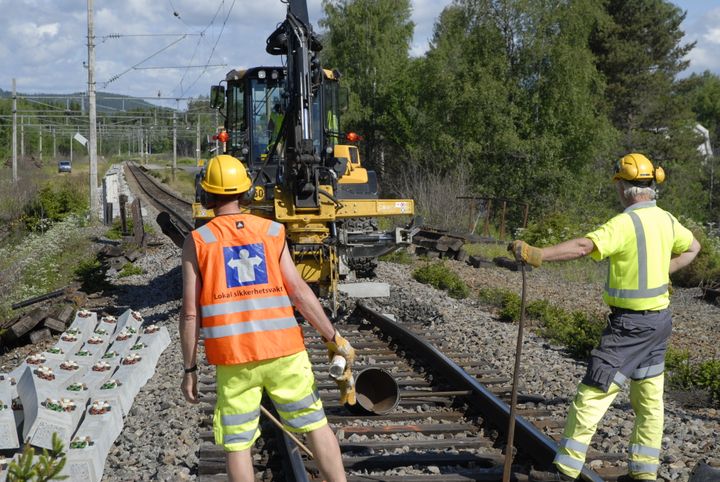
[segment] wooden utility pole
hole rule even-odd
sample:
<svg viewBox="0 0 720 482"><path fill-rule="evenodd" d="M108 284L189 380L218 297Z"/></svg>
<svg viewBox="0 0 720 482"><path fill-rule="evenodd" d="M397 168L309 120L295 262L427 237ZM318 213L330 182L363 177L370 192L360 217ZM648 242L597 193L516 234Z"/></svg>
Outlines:
<svg viewBox="0 0 720 482"><path fill-rule="evenodd" d="M17 105L16 84L16 80L14 77L12 80L12 97L13 101L12 106L13 122L12 145L12 179L14 184L17 184L18 177L17 176Z"/></svg>
<svg viewBox="0 0 720 482"><path fill-rule="evenodd" d="M90 202L90 219L97 219L98 199L97 147L97 131L95 83L94 74L95 65L94 32L94 20L93 16L94 6L94 0L88 0L87 4L88 42L88 90L89 112L89 143L88 148L89 152Z"/></svg>

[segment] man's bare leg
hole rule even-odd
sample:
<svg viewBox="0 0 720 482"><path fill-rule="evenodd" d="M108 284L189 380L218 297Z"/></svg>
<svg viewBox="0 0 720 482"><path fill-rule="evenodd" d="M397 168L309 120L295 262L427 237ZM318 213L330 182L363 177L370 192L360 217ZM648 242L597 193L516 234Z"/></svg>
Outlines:
<svg viewBox="0 0 720 482"><path fill-rule="evenodd" d="M254 482L255 479L251 456L251 447L245 450L230 452L226 452L226 462L228 478L229 482Z"/></svg>
<svg viewBox="0 0 720 482"><path fill-rule="evenodd" d="M334 433L328 424L320 428L306 434L308 442L317 462L322 476L328 482L346 482L346 477L344 468L342 462L341 454L339 445Z"/></svg>

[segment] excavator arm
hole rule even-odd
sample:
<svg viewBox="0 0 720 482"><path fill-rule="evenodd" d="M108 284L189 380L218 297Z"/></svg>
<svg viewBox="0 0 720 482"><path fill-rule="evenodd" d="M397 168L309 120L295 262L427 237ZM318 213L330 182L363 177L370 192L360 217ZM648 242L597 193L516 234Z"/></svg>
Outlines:
<svg viewBox="0 0 720 482"><path fill-rule="evenodd" d="M289 0L286 20L267 39L266 51L273 55L286 55L288 76L287 90L289 99L283 135L287 142L286 147L284 171L286 175L283 183L286 189L293 193L296 207L315 209L319 208L320 178L318 170L322 167L321 157L316 149L313 137L313 118L312 113L313 97L321 81L322 74L317 56L322 46L315 36L309 21L307 5L305 0Z"/></svg>

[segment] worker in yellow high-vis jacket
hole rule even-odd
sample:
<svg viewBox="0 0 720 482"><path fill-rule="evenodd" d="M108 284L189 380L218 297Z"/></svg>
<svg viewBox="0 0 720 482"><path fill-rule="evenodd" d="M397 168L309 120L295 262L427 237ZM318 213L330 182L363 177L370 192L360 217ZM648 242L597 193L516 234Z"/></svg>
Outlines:
<svg viewBox="0 0 720 482"><path fill-rule="evenodd" d="M537 267L544 261L556 261L576 259L588 255L597 260L609 258L609 270L603 298L610 308L609 323L602 335L600 345L592 351L588 368L569 410L563 436L554 460L555 470L547 472L531 471L530 481L574 481L581 472L590 442L599 422L622 387L630 379L630 399L636 418L629 442L628 473L618 481L656 480L663 430L663 399L664 359L671 328L671 314L669 310L669 275L689 264L699 252L700 246L692 233L671 214L656 206L656 184L665 181L664 171L642 154L630 153L617 162L613 179L624 211L584 237L570 240L545 248L533 247L522 241L515 241L509 246L516 258Z"/></svg>

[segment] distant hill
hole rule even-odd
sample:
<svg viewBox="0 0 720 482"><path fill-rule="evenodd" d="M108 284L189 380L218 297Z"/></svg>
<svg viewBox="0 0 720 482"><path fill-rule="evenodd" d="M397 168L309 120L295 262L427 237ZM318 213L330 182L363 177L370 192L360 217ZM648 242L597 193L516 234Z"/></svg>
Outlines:
<svg viewBox="0 0 720 482"><path fill-rule="evenodd" d="M134 110L149 110L162 109L173 110L166 107L160 107L145 100L129 96L104 92L96 92L96 104L98 113L105 113ZM18 91L18 96L27 96L38 100L38 98L47 98L49 103L64 105L68 102L78 103L82 99L87 106L86 93L82 92L67 94L25 94ZM12 98L12 92L0 89L0 98Z"/></svg>

